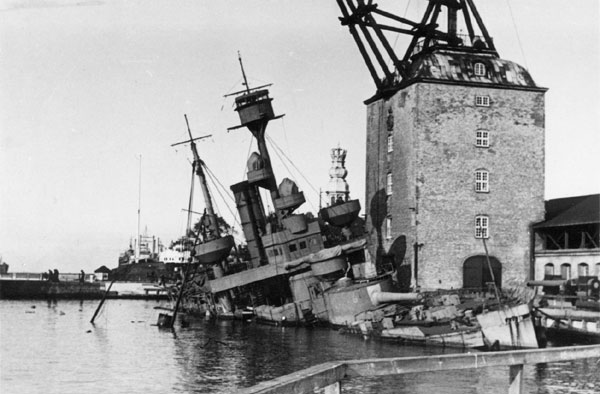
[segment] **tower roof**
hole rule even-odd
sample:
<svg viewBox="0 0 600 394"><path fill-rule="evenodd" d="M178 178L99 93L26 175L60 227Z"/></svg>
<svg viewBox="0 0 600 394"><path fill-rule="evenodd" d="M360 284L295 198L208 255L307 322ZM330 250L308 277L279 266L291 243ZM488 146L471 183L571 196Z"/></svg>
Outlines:
<svg viewBox="0 0 600 394"><path fill-rule="evenodd" d="M527 70L515 62L499 58L491 54L449 49L439 49L420 54L412 63L407 76L402 82L402 86L424 80L445 82L493 85L502 87L544 89L537 86ZM475 63L482 63L485 67L485 73L478 76L475 72Z"/></svg>

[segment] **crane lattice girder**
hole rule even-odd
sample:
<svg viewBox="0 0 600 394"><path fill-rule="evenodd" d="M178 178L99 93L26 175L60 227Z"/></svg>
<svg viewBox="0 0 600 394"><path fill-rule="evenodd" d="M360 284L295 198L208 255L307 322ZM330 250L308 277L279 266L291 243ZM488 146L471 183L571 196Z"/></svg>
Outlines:
<svg viewBox="0 0 600 394"><path fill-rule="evenodd" d="M416 22L380 9L372 0L365 1L361 0L336 0L343 16L339 18L342 25L348 27L355 41L379 92L392 88L398 84L400 80L408 77L413 51L420 45L419 40L423 39L421 51L441 42L450 47L463 47L468 46L456 33L458 12L462 9L462 16L468 32L468 39L472 47L479 38L475 34L472 16L481 33L487 50L497 55L494 45L472 0L429 0L426 10L420 22ZM399 59L383 33L385 31L409 35L413 37L402 59ZM438 18L444 6L447 10L448 20L446 32L439 29ZM379 23L375 20L374 15L386 18L402 25L396 26L389 24ZM395 67L395 71L390 70L388 64L381 53L385 52ZM370 30L375 33L375 37L371 35ZM383 72L383 79L378 75ZM396 79L396 73L401 79ZM379 72L375 65L379 66Z"/></svg>

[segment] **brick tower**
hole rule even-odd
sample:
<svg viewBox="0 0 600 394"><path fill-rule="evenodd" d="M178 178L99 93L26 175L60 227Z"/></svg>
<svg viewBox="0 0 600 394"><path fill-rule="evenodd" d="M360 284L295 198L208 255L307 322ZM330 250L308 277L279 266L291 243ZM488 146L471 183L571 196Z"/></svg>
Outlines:
<svg viewBox="0 0 600 394"><path fill-rule="evenodd" d="M526 280L530 274L532 234L531 225L544 218L544 96L546 89L537 86L526 69L513 62L500 58L472 0L443 1L431 0L420 24L379 10L375 4L339 0L343 24L348 25L377 86L377 93L367 101L367 146L366 207L372 254L378 262L395 264L403 287L440 288L481 288L493 281L500 286L509 282ZM411 26L411 29L393 28L397 32L412 34L413 38L403 58L396 57L383 32L393 27L375 21L374 14ZM439 28L438 18L445 13L447 18L445 31ZM462 22L468 33L464 36L456 33L458 22ZM394 67L389 69L381 54L387 54Z"/></svg>

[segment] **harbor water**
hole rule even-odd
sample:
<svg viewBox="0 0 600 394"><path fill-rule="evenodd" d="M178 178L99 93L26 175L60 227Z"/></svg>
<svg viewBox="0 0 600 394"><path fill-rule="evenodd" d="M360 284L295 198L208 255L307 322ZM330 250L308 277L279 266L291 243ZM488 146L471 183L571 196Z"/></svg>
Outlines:
<svg viewBox="0 0 600 394"><path fill-rule="evenodd" d="M363 339L323 328L315 329L273 327L233 321L213 322L185 317L183 326L177 324L174 330L160 329L155 325L164 302L123 300L108 300L93 325L89 322L99 301L52 301L0 300L0 392L4 394L21 393L57 393L66 394L100 392L108 393L231 393L237 389L327 361L349 359L447 354L461 351L434 347L406 346ZM372 379L354 379L343 383L343 393L507 393L508 372L507 368L438 372ZM600 392L600 360L578 360L578 361L525 366L525 392L541 394L569 393L588 394Z"/></svg>

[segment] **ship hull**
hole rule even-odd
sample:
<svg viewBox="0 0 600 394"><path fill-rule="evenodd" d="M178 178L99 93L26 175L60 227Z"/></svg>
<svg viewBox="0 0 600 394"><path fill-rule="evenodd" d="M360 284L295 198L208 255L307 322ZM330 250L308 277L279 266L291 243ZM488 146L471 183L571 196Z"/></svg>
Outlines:
<svg viewBox="0 0 600 394"><path fill-rule="evenodd" d="M482 331L478 328L458 329L453 329L448 325L432 327L415 325L413 326L397 327L378 330L367 322L364 322L344 330L352 333L383 340L403 343L422 344L437 346L459 348L485 348L485 344Z"/></svg>

